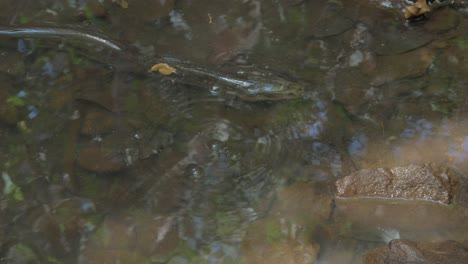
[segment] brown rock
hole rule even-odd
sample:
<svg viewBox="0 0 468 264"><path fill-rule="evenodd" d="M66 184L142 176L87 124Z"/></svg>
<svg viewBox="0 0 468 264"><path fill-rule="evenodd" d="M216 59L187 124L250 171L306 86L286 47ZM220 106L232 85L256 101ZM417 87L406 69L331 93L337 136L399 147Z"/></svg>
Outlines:
<svg viewBox="0 0 468 264"><path fill-rule="evenodd" d="M424 165L411 165L403 167L397 167L389 169L384 168L364 169L340 179L335 184L337 197L342 198L375 197L395 199L408 199L425 200L447 204L451 203L457 187L457 180L455 174L450 169L444 168L432 163Z"/></svg>
<svg viewBox="0 0 468 264"><path fill-rule="evenodd" d="M373 76L371 84L378 86L388 82L399 80L407 78L418 77L424 75L432 64L434 55L430 49L426 48L422 48L412 51L403 54L387 56L382 56L377 58L377 66L375 74Z"/></svg>
<svg viewBox="0 0 468 264"><path fill-rule="evenodd" d="M8 259L9 264L10 263L40 263L41 261L41 257L38 253L38 252L34 250L29 246L26 244L21 243L17 243L17 244L12 245L8 248L4 254L6 256L2 258L4 259Z"/></svg>
<svg viewBox="0 0 468 264"><path fill-rule="evenodd" d="M145 263L145 260L147 260L147 257L143 256L138 252L133 250L119 249L109 249L105 250L92 248L85 248L81 253L78 260L78 264L90 264L113 263Z"/></svg>
<svg viewBox="0 0 468 264"><path fill-rule="evenodd" d="M312 245L303 245L293 240L283 240L271 244L255 245L255 247L251 248L251 251L247 253L247 263L258 264L264 263L277 264L300 264L313 263L317 257L318 249Z"/></svg>
<svg viewBox="0 0 468 264"><path fill-rule="evenodd" d="M462 19L462 15L455 10L448 8L442 8L436 11L435 15L431 16L431 18L424 24L424 28L429 32L436 34L440 34L441 33L446 32L457 27Z"/></svg>
<svg viewBox="0 0 468 264"><path fill-rule="evenodd" d="M371 43L373 51L378 55L393 55L406 53L424 46L429 43L434 39L433 35L423 30L413 30L415 29L403 25L399 23L392 23L393 20L388 19L388 20L377 21L372 30L372 35L375 40Z"/></svg>
<svg viewBox="0 0 468 264"><path fill-rule="evenodd" d="M78 157L77 161L80 166L85 169L96 172L116 172L121 170L125 168L126 166L125 160L123 154L118 151L119 150L110 146L95 142L82 145L79 151Z"/></svg>
<svg viewBox="0 0 468 264"><path fill-rule="evenodd" d="M285 0L284 3L285 6L293 6L301 4L306 0Z"/></svg>
<svg viewBox="0 0 468 264"><path fill-rule="evenodd" d="M115 216L108 216L103 222L99 228L93 236L91 236L86 246L89 247L103 249L120 249L118 250L131 249L135 245L138 237L138 235L134 228L133 224L126 221L125 217Z"/></svg>
<svg viewBox="0 0 468 264"><path fill-rule="evenodd" d="M130 18L135 14L139 14L138 20L142 20L146 22L150 22L155 20L159 18L168 16L173 9L176 1L174 0L168 0L166 1L129 1L128 8L121 9L122 15L126 18Z"/></svg>
<svg viewBox="0 0 468 264"><path fill-rule="evenodd" d="M108 73L103 73L101 69L94 67L86 67L76 71L76 79L72 86L69 88L75 92L74 98L84 102L95 104L112 112L122 111L123 102L120 97L125 98L125 92L120 85L125 82L124 79L124 74L109 75ZM116 97L115 92L120 95ZM108 84L113 83L112 86Z"/></svg>
<svg viewBox="0 0 468 264"><path fill-rule="evenodd" d="M466 222L468 218L468 210L457 202L454 206L445 206L441 204L414 200L396 200L374 199L337 199L333 217L333 221L337 223L344 223L353 228L347 230L346 236L358 236L362 234L376 233L380 241L388 241L392 239L398 238L398 236L386 235L385 232L377 231L378 227L393 228L404 237L411 237L415 239L440 239L441 232L447 237L453 239L465 239L468 235L468 226Z"/></svg>
<svg viewBox="0 0 468 264"><path fill-rule="evenodd" d="M108 7L103 3L102 3L98 0L91 0L93 1L88 1L86 2L87 6L88 9L91 15L91 16L99 18L106 18L106 17L108 14Z"/></svg>
<svg viewBox="0 0 468 264"><path fill-rule="evenodd" d="M295 183L278 192L278 203L272 211L277 215L294 221L301 224L309 224L312 222L323 221L329 218L332 207L332 199L325 194L325 192L320 192L318 187L311 184Z"/></svg>
<svg viewBox="0 0 468 264"><path fill-rule="evenodd" d="M340 13L340 8L333 7L333 5L327 4L324 5L322 2L311 2L308 6L308 15L304 17L311 20L308 21L305 34L311 37L317 38L321 38L340 34L351 28L354 25L350 19Z"/></svg>
<svg viewBox="0 0 468 264"><path fill-rule="evenodd" d="M261 264L265 263L276 264L299 264L314 263L318 255L320 247L317 243L307 238L304 234L304 229L295 225L288 227L287 223L276 220L267 219L255 223L250 227L244 240L241 247L245 257L245 263L254 264Z"/></svg>
<svg viewBox="0 0 468 264"><path fill-rule="evenodd" d="M47 106L53 110L55 111L59 111L70 106L74 98L73 97L73 91L70 89L54 89L49 92L48 97Z"/></svg>
<svg viewBox="0 0 468 264"><path fill-rule="evenodd" d="M406 240L391 240L386 246L374 249L368 252L363 259L363 264L411 264L457 264L466 263L468 259L468 249L461 244L455 241L445 241L433 243L423 243Z"/></svg>
<svg viewBox="0 0 468 264"><path fill-rule="evenodd" d="M78 246L80 238L84 228L83 223L85 222L84 215L95 211L94 204L83 199L75 198L66 198L47 205L47 210L43 208L37 208L27 221L32 221L31 225L34 231L43 241L46 246L55 252L65 252L71 247Z"/></svg>
<svg viewBox="0 0 468 264"><path fill-rule="evenodd" d="M135 211L130 214L108 216L94 234L88 240L85 248L80 255L81 263L142 263L152 255L168 255L172 253L180 242L178 236L178 231L176 227L176 221L174 217L148 215L144 212L139 212Z"/></svg>
<svg viewBox="0 0 468 264"><path fill-rule="evenodd" d="M9 105L4 102L0 102L0 123L4 123L12 125L17 124L20 120L20 113L17 107L15 106Z"/></svg>
<svg viewBox="0 0 468 264"><path fill-rule="evenodd" d="M9 91L13 89L13 85L10 81L1 77L0 82L0 123L4 123L8 124L13 125L20 121L20 114L19 107L12 104L8 102L8 98L12 95L7 91Z"/></svg>
<svg viewBox="0 0 468 264"><path fill-rule="evenodd" d="M81 126L81 131L80 131L82 135L90 136L102 134L111 132L114 128L114 120L113 113L109 111L100 108L96 108L92 107L94 108L89 108L85 115L84 114L83 120Z"/></svg>
<svg viewBox="0 0 468 264"><path fill-rule="evenodd" d="M16 52L8 53L9 52L5 52L0 54L0 59L2 63L0 65L0 73L6 74L14 77L18 77L22 75L24 72L24 64L21 53Z"/></svg>

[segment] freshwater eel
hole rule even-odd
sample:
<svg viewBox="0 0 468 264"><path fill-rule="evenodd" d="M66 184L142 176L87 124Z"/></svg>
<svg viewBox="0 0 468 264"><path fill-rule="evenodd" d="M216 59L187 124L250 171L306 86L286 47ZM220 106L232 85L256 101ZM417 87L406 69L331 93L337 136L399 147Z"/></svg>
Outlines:
<svg viewBox="0 0 468 264"><path fill-rule="evenodd" d="M207 87L211 89L218 87L225 88L225 93L233 95L247 101L263 101L289 99L300 98L304 96L304 87L303 85L273 73L256 67L252 67L247 70L235 67L231 68L231 73L221 72L213 70L199 67L188 62L182 61L172 58L160 58L159 62L169 64L177 69L176 78L182 82L189 85L199 87ZM134 54L130 54L124 46L110 40L98 33L89 33L79 29L52 27L0 27L0 36L5 36L19 38L35 38L48 37L69 38L84 41L102 46L125 55L135 62L133 65L143 65L144 63L140 57Z"/></svg>
<svg viewBox="0 0 468 264"><path fill-rule="evenodd" d="M185 84L212 88L220 87L225 93L236 96L245 101L267 101L300 98L304 96L304 86L302 83L294 82L286 78L272 72L254 67L233 67L229 72L221 72L209 69L199 67L195 65L172 58L162 58L163 61L176 68L176 75L180 75L179 80Z"/></svg>

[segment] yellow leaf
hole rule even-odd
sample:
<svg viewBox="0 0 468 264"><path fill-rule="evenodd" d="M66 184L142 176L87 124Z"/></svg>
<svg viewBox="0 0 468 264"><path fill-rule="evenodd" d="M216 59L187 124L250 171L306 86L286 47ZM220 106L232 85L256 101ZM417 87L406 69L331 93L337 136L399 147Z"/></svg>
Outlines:
<svg viewBox="0 0 468 264"><path fill-rule="evenodd" d="M159 63L154 65L153 65L150 70L151 71L156 72L156 71L164 75L169 75L175 72L176 70L176 69L172 67L165 63Z"/></svg>
<svg viewBox="0 0 468 264"><path fill-rule="evenodd" d="M431 11L431 10L426 1L427 0L418 0L411 6L406 6L405 11L405 18L408 19L420 16Z"/></svg>

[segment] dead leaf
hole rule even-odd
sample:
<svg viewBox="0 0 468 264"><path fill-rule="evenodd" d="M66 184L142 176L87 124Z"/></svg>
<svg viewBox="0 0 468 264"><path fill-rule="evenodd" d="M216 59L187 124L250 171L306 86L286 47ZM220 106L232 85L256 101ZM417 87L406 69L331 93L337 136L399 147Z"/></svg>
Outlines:
<svg viewBox="0 0 468 264"><path fill-rule="evenodd" d="M430 7L428 5L426 0L416 0L416 2L411 6L406 6L405 10L405 14L404 14L406 19L409 19L423 15L431 11Z"/></svg>
<svg viewBox="0 0 468 264"><path fill-rule="evenodd" d="M165 63L160 63L153 65L150 69L150 71L157 72L158 72L164 75L169 75L175 72L176 70L176 69L172 67Z"/></svg>

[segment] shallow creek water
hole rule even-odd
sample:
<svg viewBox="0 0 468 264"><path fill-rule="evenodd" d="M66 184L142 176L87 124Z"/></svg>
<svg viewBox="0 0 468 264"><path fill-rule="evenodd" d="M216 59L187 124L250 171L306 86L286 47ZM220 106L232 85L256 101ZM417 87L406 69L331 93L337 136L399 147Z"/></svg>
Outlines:
<svg viewBox="0 0 468 264"><path fill-rule="evenodd" d="M126 48L119 51L82 38L66 36L42 37L0 36L0 197L0 263L360 263L366 251L398 238L422 241L456 240L468 247L468 195L460 192L451 205L420 201L373 199L336 200L334 186L336 180L360 169L401 166L434 162L454 169L465 182L468 174L468 6L465 2L437 9L426 19L405 23L401 1L202 0L66 1L2 0L0 4L0 28L45 27L67 28L102 37ZM192 77L185 81L177 74L167 76L148 72L149 67L166 57L181 60L206 71L239 78L257 72L268 72L261 80L284 78L300 86L293 94L258 97L252 92L238 92L213 78Z"/></svg>

